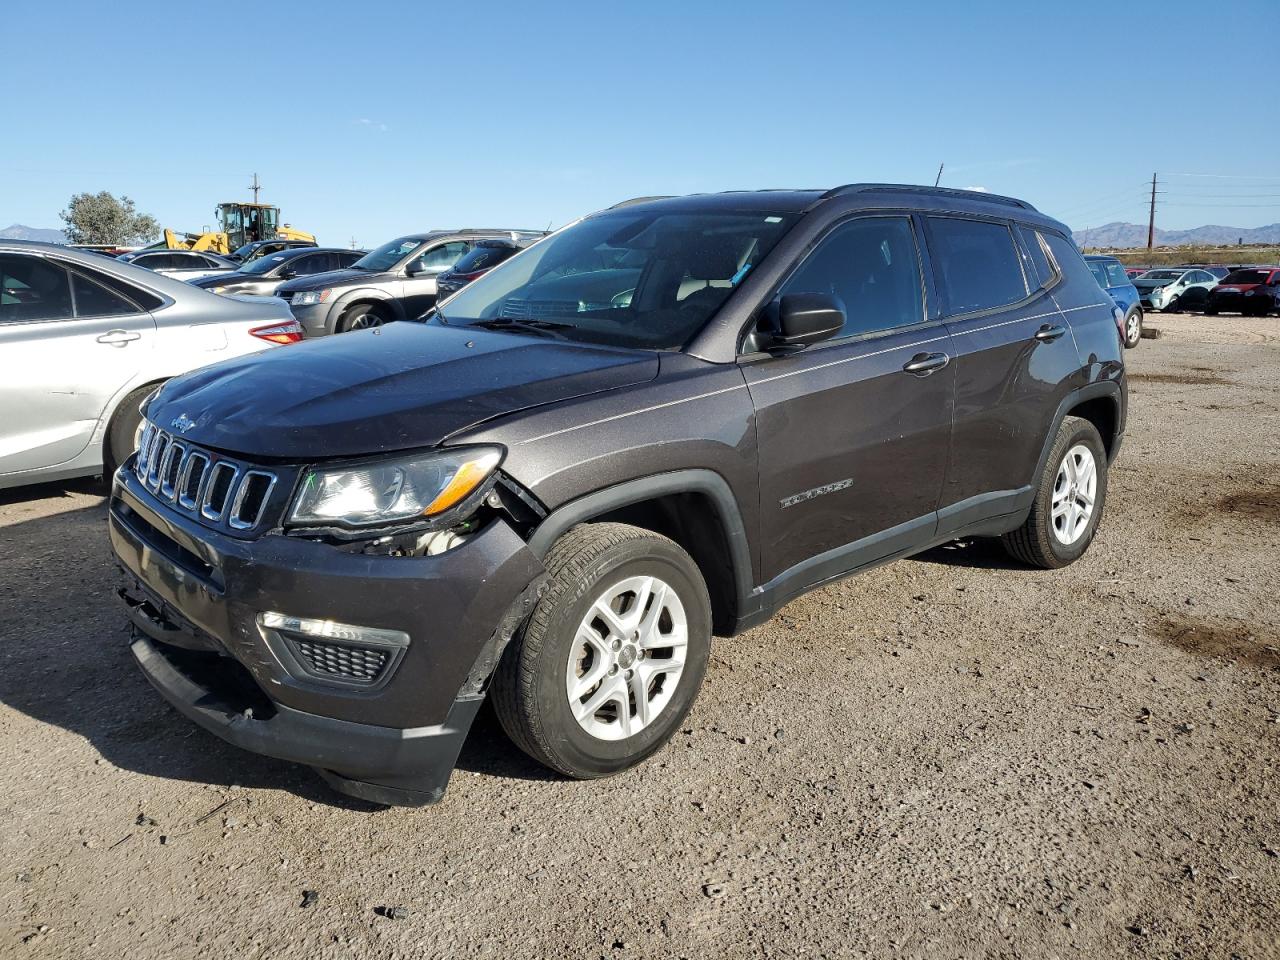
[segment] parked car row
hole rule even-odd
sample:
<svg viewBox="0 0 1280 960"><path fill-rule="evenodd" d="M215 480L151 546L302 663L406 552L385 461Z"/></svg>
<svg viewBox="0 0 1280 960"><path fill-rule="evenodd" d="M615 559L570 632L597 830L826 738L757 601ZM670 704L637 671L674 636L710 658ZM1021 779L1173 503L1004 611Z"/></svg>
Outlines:
<svg viewBox="0 0 1280 960"><path fill-rule="evenodd" d="M159 271L59 245L0 239L0 348L4 371L0 385L0 488L41 481L109 473L133 452L141 416L138 404L163 381L221 359L241 356L302 339L302 330L281 300L248 300L220 297Z"/></svg>
<svg viewBox="0 0 1280 960"><path fill-rule="evenodd" d="M1256 267L1186 266L1145 269L1125 268L1115 256L1089 255L1084 258L1098 283L1111 297L1122 316L1122 335L1126 346L1132 348L1139 343L1146 310L1165 312L1202 311L1209 316L1228 311L1263 317L1272 310L1280 311L1280 268L1267 266Z"/></svg>

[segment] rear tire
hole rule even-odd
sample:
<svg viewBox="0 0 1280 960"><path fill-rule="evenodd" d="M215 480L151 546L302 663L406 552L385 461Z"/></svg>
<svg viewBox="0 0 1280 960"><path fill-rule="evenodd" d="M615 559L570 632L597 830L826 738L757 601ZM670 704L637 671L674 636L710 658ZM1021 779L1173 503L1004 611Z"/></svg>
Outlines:
<svg viewBox="0 0 1280 960"><path fill-rule="evenodd" d="M107 429L104 444L103 471L104 479L109 483L116 470L136 450L143 419L139 407L143 400L157 389L157 384L151 384L132 391L118 404Z"/></svg>
<svg viewBox="0 0 1280 960"><path fill-rule="evenodd" d="M520 633L508 646L493 678L490 697L501 725L515 744L535 760L569 777L587 779L611 776L637 765L661 748L685 719L701 686L709 654L712 612L706 586L695 562L673 541L644 529L616 523L593 523L573 527L551 549L546 560L550 583Z"/></svg>
<svg viewBox="0 0 1280 960"><path fill-rule="evenodd" d="M348 309L339 321L337 333L342 333L384 325L388 321L384 311L372 304L358 304Z"/></svg>
<svg viewBox="0 0 1280 960"><path fill-rule="evenodd" d="M1100 434L1090 421L1068 415L1060 426L1035 492L1035 498L1028 518L1020 528L1001 537L1005 548L1013 557L1027 564L1045 569L1060 568L1071 564L1086 552L1097 530L1105 505L1107 485L1107 457Z"/></svg>
<svg viewBox="0 0 1280 960"><path fill-rule="evenodd" d="M1140 310L1134 309L1125 318L1125 327L1124 346L1129 349L1135 348L1141 340L1143 317Z"/></svg>

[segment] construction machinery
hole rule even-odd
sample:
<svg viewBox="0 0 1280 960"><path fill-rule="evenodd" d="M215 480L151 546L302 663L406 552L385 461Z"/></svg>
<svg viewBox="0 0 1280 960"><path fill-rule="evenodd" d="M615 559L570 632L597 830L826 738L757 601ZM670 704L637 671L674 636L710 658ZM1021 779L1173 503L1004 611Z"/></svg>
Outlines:
<svg viewBox="0 0 1280 960"><path fill-rule="evenodd" d="M254 194L253 202L222 202L215 209L217 230L206 229L199 233L181 232L165 229L162 240L150 245L155 248L202 250L227 255L245 245L260 240L276 239L295 240L316 243L315 235L297 229L286 223L280 224L280 207L257 202L261 187L256 172L250 188Z"/></svg>

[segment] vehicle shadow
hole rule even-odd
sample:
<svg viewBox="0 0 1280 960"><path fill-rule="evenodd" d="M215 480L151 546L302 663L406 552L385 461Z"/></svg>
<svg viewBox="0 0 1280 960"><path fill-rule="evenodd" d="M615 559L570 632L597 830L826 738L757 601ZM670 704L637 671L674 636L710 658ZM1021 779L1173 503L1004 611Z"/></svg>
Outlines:
<svg viewBox="0 0 1280 960"><path fill-rule="evenodd" d="M952 541L908 558L913 561L951 566L993 570L1025 570L1026 566L1013 558L1005 551L998 538L979 537Z"/></svg>
<svg viewBox="0 0 1280 960"><path fill-rule="evenodd" d="M107 486L103 478L86 477L17 487L0 490L0 506L40 500L56 497L68 497L75 494L92 495L104 495L107 491Z"/></svg>
<svg viewBox="0 0 1280 960"><path fill-rule="evenodd" d="M110 765L145 775L198 783L285 790L312 802L358 811L376 811L386 808L340 795L328 788L312 770L237 749L190 723L160 699L138 670L128 649L129 630L116 594L119 578L107 537L105 499L92 505L15 521L0 528L0 702L36 720L82 736ZM535 765L503 738L495 720L480 723L462 752L464 768L488 774L528 779L536 777ZM61 487L28 488L24 497L8 490L5 503L54 496ZM101 494L101 487L77 484L67 492Z"/></svg>

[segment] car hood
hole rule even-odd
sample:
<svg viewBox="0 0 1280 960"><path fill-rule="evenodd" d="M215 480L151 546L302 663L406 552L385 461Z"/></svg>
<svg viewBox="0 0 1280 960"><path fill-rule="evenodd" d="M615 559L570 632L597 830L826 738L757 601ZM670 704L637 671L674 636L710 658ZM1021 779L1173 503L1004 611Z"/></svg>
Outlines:
<svg viewBox="0 0 1280 960"><path fill-rule="evenodd" d="M167 431L178 421L190 425L180 435L190 442L254 458L304 461L369 455L437 445L451 435L494 417L654 379L660 366L657 353L590 346L507 333L400 322L369 330L328 337L217 364L169 381L147 408L147 417Z"/></svg>
<svg viewBox="0 0 1280 960"><path fill-rule="evenodd" d="M282 284L280 290L281 294L302 291L320 290L337 286L361 283L375 283L394 278L395 274L374 272L357 269L346 268L337 270L295 278Z"/></svg>
<svg viewBox="0 0 1280 960"><path fill-rule="evenodd" d="M1141 290L1147 290L1160 288L1176 282L1170 279L1154 280L1140 280L1133 280L1134 286Z"/></svg>

